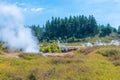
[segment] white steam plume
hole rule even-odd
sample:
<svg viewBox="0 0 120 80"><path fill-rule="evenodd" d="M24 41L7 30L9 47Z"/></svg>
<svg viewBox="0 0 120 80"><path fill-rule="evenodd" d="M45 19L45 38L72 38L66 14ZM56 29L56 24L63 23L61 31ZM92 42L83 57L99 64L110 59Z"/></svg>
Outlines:
<svg viewBox="0 0 120 80"><path fill-rule="evenodd" d="M37 44L37 39L33 36L31 31L30 28L28 28L24 27L23 18L23 16L20 10L16 5L6 4L1 4L0 2L0 41L5 43L5 46L12 50L18 50L22 49L25 52L31 52L31 53L35 52L39 52L39 48Z"/></svg>

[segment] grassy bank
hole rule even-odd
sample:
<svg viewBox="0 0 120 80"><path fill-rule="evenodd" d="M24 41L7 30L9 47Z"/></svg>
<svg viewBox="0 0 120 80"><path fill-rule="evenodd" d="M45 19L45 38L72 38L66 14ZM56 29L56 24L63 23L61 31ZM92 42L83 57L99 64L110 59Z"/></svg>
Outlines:
<svg viewBox="0 0 120 80"><path fill-rule="evenodd" d="M8 58L0 57L0 80L120 80L120 73L119 75L120 70L120 66L118 64L117 66L112 63L116 60L111 59L113 58L113 54L112 56L107 56L102 54L105 53L110 54L112 53L108 51L111 50L113 50L113 52L118 51L114 54L120 54L119 50L120 48L118 47L112 46L108 46L106 47L97 47L93 50L89 52L87 53L89 54L83 54L84 50L83 52L77 51L76 55L75 56L71 58L57 57L52 58L48 57L43 57L42 55L38 54L20 54L19 57L21 58ZM120 57L118 57L117 60L119 62ZM88 49L83 49L86 50Z"/></svg>

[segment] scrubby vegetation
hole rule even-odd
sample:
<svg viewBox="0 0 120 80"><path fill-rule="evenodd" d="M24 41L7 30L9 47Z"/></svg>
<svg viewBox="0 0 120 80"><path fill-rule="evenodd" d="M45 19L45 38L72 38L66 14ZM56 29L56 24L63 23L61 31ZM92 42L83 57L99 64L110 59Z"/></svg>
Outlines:
<svg viewBox="0 0 120 80"><path fill-rule="evenodd" d="M110 46L112 47L108 46L97 50L96 53L98 53L108 58L113 64L117 66L120 65L120 48L115 46L113 47L114 46Z"/></svg>
<svg viewBox="0 0 120 80"><path fill-rule="evenodd" d="M40 47L40 51L47 53L47 52L52 53L58 52L59 54L61 51L61 50L59 46L56 42L52 42L52 43L44 45L41 45Z"/></svg>
<svg viewBox="0 0 120 80"><path fill-rule="evenodd" d="M120 78L120 73L119 75L120 69L119 63L120 57L117 56L120 54L120 47L118 46L105 46L107 47L101 46L103 47L99 47L83 49L82 52L80 52L78 51L74 57L55 57L49 58L51 57L45 57L39 54L21 54L20 53L19 58L5 58L0 56L0 79L3 80L119 80ZM84 54L84 52L87 52L87 54Z"/></svg>
<svg viewBox="0 0 120 80"><path fill-rule="evenodd" d="M3 50L3 45L4 44L0 43L0 54L2 54Z"/></svg>

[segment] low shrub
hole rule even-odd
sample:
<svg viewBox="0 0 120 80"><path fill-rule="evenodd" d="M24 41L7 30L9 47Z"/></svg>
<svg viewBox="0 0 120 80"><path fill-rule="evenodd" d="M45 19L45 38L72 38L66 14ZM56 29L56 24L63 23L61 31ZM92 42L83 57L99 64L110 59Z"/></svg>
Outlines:
<svg viewBox="0 0 120 80"><path fill-rule="evenodd" d="M46 46L40 46L40 51L47 53L52 53L59 52L60 54L61 50L57 43L54 42Z"/></svg>
<svg viewBox="0 0 120 80"><path fill-rule="evenodd" d="M97 50L96 53L100 54L106 57L116 66L120 65L120 51L119 47L114 47L116 46L111 47L111 46L107 48L104 47Z"/></svg>
<svg viewBox="0 0 120 80"><path fill-rule="evenodd" d="M120 54L120 50L114 48L112 49L107 49L101 50L101 49L97 51L97 53L102 54L104 56L110 57L113 56Z"/></svg>
<svg viewBox="0 0 120 80"><path fill-rule="evenodd" d="M3 50L3 45L4 44L0 43L0 54L2 54Z"/></svg>
<svg viewBox="0 0 120 80"><path fill-rule="evenodd" d="M30 71L30 73L27 78L29 79L27 80L49 80L51 76L53 76L57 74L56 72L56 68L52 67L54 68L47 69L49 70L45 69L47 70L43 70L36 68L34 68L34 69Z"/></svg>
<svg viewBox="0 0 120 80"><path fill-rule="evenodd" d="M71 59L63 58L52 58L51 61L52 64L65 64L73 62Z"/></svg>
<svg viewBox="0 0 120 80"><path fill-rule="evenodd" d="M90 53L96 49L98 47L89 47L85 48L81 48L81 49L76 51L76 53L80 53L86 55Z"/></svg>
<svg viewBox="0 0 120 80"><path fill-rule="evenodd" d="M23 53L18 55L20 56L18 57L28 60L36 59L41 56L43 55L39 54L34 54L30 53L32 54L28 53Z"/></svg>
<svg viewBox="0 0 120 80"><path fill-rule="evenodd" d="M113 64L116 66L120 66L120 60L117 60L113 61Z"/></svg>
<svg viewBox="0 0 120 80"><path fill-rule="evenodd" d="M33 55L31 54L20 54L19 57L25 59L29 60L33 59Z"/></svg>
<svg viewBox="0 0 120 80"><path fill-rule="evenodd" d="M83 63L83 60L77 57L75 59L71 58L62 57L58 57L56 58L51 58L51 59L50 63L55 64L64 64L77 63L75 64L79 63Z"/></svg>
<svg viewBox="0 0 120 80"><path fill-rule="evenodd" d="M37 75L39 71L37 68L35 69L30 71L30 75L28 77L29 80L37 80Z"/></svg>

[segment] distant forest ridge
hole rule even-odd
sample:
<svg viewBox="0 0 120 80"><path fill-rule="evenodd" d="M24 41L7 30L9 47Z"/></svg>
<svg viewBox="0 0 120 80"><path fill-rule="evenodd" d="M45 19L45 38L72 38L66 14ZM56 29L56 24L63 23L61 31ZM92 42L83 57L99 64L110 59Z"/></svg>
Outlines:
<svg viewBox="0 0 120 80"><path fill-rule="evenodd" d="M65 40L73 38L76 39L83 39L89 37L93 37L97 35L100 37L103 37L108 36L112 33L115 33L120 34L120 26L117 28L119 29L117 29L113 27L109 24L103 25L98 24L94 16L93 15L89 15L89 17L87 17L83 15L78 15L80 16L71 16L62 18L58 17L52 17L52 19L47 21L45 25L42 27L41 27L38 25L34 25L30 26L30 27L34 33L34 34L38 39L40 41L47 40L45 41L56 40Z"/></svg>

